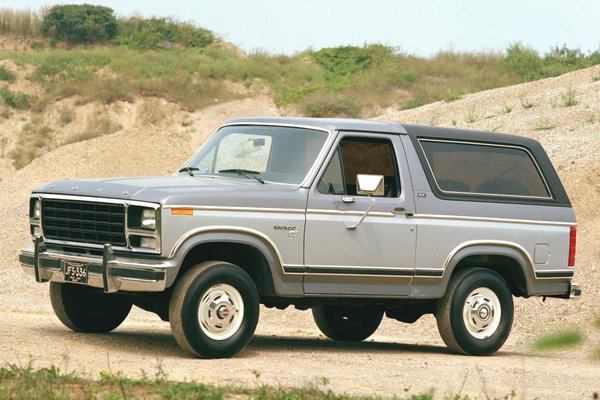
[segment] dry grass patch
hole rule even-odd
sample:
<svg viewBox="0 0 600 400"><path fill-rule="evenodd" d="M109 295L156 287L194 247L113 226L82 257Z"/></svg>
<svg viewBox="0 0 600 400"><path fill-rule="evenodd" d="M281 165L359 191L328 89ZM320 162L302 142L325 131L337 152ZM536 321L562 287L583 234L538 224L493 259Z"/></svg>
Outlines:
<svg viewBox="0 0 600 400"><path fill-rule="evenodd" d="M65 145L82 141L88 140L113 133L121 129L121 125L113 121L105 111L101 110L89 119L84 130L69 137L64 143Z"/></svg>
<svg viewBox="0 0 600 400"><path fill-rule="evenodd" d="M71 106L66 104L62 104L60 107L59 112L59 121L62 127L70 123L74 120L76 116L74 107Z"/></svg>
<svg viewBox="0 0 600 400"><path fill-rule="evenodd" d="M33 160L41 155L53 145L53 139L51 134L54 130L47 125L41 124L34 118L33 122L24 124L18 138L16 146L14 150L9 155L13 162L14 168L19 169L27 165Z"/></svg>
<svg viewBox="0 0 600 400"><path fill-rule="evenodd" d="M142 125L156 125L162 122L169 118L169 112L163 103L165 101L158 98L145 98L142 103L137 109L136 119L138 124Z"/></svg>

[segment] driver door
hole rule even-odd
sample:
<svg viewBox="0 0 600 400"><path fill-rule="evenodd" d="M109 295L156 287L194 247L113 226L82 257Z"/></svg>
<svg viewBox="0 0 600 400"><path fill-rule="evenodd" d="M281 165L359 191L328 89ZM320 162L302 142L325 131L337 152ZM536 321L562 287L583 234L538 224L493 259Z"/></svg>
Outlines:
<svg viewBox="0 0 600 400"><path fill-rule="evenodd" d="M341 133L337 142L309 194L305 234L305 267L304 292L311 295L404 297L408 295L410 282L414 273L416 233L416 227L412 216L414 212L414 200L402 144L398 135ZM384 196L370 198L356 193L356 174L384 175ZM376 201L373 209L356 229L349 228L358 222L372 203L372 198Z"/></svg>

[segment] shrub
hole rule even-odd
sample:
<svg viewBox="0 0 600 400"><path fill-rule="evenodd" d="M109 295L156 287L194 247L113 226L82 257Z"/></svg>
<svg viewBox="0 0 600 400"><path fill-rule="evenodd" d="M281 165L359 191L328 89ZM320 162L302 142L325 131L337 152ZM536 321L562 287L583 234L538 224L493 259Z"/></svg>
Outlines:
<svg viewBox="0 0 600 400"><path fill-rule="evenodd" d="M23 93L12 93L7 86L0 88L0 96L3 100L6 105L13 108L18 109L28 109L31 104L29 96Z"/></svg>
<svg viewBox="0 0 600 400"><path fill-rule="evenodd" d="M214 37L212 33L206 29L194 27L193 25L186 23L179 23L168 18L154 18L148 19L134 17L120 21L119 34L117 42L138 50L145 50L158 47L169 48L174 44L178 44L184 47L199 48L203 48L214 42Z"/></svg>
<svg viewBox="0 0 600 400"><path fill-rule="evenodd" d="M537 104L534 102L528 99L523 99L521 102L521 106L525 109L529 109L535 107Z"/></svg>
<svg viewBox="0 0 600 400"><path fill-rule="evenodd" d="M574 106L578 104L578 100L576 98L577 93L576 92L572 87L569 87L561 96L562 101L565 107L570 107Z"/></svg>
<svg viewBox="0 0 600 400"><path fill-rule="evenodd" d="M528 81L557 76L569 72L600 64L600 50L587 55L583 54L580 49L569 49L566 45L553 47L550 52L541 57L536 51L517 43L510 46L507 50L507 54L502 61L502 65L505 71L513 72L518 74L523 78Z"/></svg>
<svg viewBox="0 0 600 400"><path fill-rule="evenodd" d="M310 53L310 57L326 71L329 75L330 79L338 79L347 76L363 72L373 66L377 66L383 64L384 62L393 58L393 49L380 45L371 45L363 47L349 46L344 46L332 48L325 48L318 51Z"/></svg>
<svg viewBox="0 0 600 400"><path fill-rule="evenodd" d="M116 36L118 25L117 20L111 8L100 6L85 4L74 4L70 5L56 5L50 8L44 17L42 24L42 31L44 35L53 39L65 41L71 43L95 43L108 41Z"/></svg>
<svg viewBox="0 0 600 400"><path fill-rule="evenodd" d="M545 55L544 60L544 69L543 73L544 77L557 76L561 74L579 69L586 68L593 65L592 60L582 53L580 49L570 49L564 45L561 47L556 46L552 48L550 52Z"/></svg>
<svg viewBox="0 0 600 400"><path fill-rule="evenodd" d="M342 94L330 93L317 93L308 97L303 104L304 113L309 117L357 117L360 113L360 106Z"/></svg>
<svg viewBox="0 0 600 400"><path fill-rule="evenodd" d="M508 72L512 72L518 74L528 81L540 79L544 77L542 73L544 63L542 59L536 51L519 43L515 43L508 47L506 57L502 60L501 64L504 70Z"/></svg>
<svg viewBox="0 0 600 400"><path fill-rule="evenodd" d="M0 81L4 81L13 82L15 81L16 77L15 73L11 71L2 65L0 65Z"/></svg>

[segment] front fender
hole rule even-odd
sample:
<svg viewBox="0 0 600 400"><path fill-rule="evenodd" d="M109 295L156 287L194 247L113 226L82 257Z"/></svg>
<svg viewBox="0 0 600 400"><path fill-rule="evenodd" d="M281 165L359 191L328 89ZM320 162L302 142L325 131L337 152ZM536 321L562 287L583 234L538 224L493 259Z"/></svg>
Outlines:
<svg viewBox="0 0 600 400"><path fill-rule="evenodd" d="M284 276L282 257L275 245L267 236L260 232L255 230L246 228L229 226L210 226L193 229L187 232L178 240L170 251L169 258L175 259L180 266L190 251L200 245L212 243L222 243L241 244L251 246L261 253L267 262L273 282L274 289L276 294L282 296L297 296L302 294L302 284L301 277L290 275ZM172 285L177 277L173 276L171 282L167 282L168 286Z"/></svg>

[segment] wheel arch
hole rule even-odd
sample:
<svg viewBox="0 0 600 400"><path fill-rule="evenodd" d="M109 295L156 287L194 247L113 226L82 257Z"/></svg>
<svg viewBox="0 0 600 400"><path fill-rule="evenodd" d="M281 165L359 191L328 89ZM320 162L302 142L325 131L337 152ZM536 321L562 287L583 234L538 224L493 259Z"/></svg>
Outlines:
<svg viewBox="0 0 600 400"><path fill-rule="evenodd" d="M456 272L464 269L477 267L490 269L499 274L507 283L514 296L527 296L530 292L533 282L535 278L533 261L525 249L517 244L510 242L481 242L472 242L466 243L458 247L449 255L444 267L444 276L443 287L446 288L451 276Z"/></svg>
<svg viewBox="0 0 600 400"><path fill-rule="evenodd" d="M238 266L248 273L253 280L260 295L269 296L278 292L278 285L282 271L282 259L274 244L265 236L259 232L243 228L227 227L210 227L197 229L185 235L175 246L171 252L171 257L177 259L180 267L176 275L172 277L167 284L171 286L189 269L200 262L217 260L231 263Z"/></svg>

